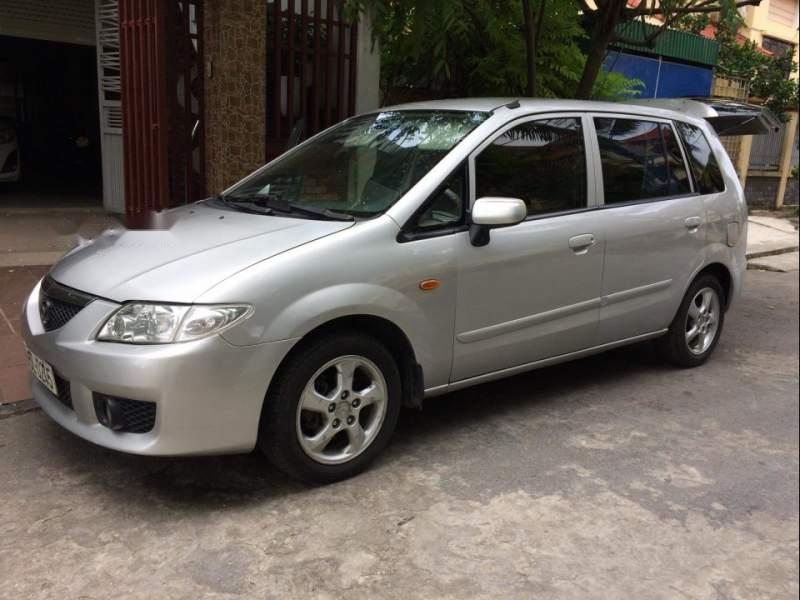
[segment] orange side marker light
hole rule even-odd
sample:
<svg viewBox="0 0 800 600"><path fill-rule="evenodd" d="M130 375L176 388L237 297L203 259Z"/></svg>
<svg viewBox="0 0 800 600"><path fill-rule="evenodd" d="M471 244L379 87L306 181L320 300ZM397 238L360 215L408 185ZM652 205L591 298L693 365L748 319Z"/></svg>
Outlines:
<svg viewBox="0 0 800 600"><path fill-rule="evenodd" d="M419 288L424 291L430 291L434 290L438 288L440 284L439 280L435 279L427 279L420 282Z"/></svg>

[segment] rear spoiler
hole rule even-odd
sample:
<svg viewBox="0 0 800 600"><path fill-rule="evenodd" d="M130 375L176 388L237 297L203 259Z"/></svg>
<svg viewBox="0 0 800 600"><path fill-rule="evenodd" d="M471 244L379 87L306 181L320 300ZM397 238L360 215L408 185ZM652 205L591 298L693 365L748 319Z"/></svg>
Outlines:
<svg viewBox="0 0 800 600"><path fill-rule="evenodd" d="M720 98L675 98L673 99L653 99L633 100L628 103L671 110L708 121L715 130L719 136L758 135L773 133L779 130L781 122L770 110L764 107Z"/></svg>

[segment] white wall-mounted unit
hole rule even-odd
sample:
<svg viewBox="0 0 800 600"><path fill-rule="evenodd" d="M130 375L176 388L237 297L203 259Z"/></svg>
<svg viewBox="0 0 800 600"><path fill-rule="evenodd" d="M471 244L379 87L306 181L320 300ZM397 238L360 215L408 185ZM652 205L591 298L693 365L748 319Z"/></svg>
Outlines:
<svg viewBox="0 0 800 600"><path fill-rule="evenodd" d="M95 10L97 41L98 83L102 157L103 203L105 209L110 212L121 213L125 211L124 196L123 142L122 131L121 74L118 0L96 0Z"/></svg>

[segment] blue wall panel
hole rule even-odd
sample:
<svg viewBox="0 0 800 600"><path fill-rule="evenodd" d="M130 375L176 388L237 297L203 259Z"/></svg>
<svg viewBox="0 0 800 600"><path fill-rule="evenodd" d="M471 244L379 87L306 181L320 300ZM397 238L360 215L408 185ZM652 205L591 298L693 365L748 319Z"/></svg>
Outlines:
<svg viewBox="0 0 800 600"><path fill-rule="evenodd" d="M620 52L618 51L609 51L604 62L605 69L611 71L621 73L627 77L640 80L644 83L645 87L640 89L640 98L653 98L656 82L658 75L658 60Z"/></svg>
<svg viewBox="0 0 800 600"><path fill-rule="evenodd" d="M678 63L662 61L657 98L670 98L692 96L710 96L711 92L713 75L712 69Z"/></svg>
<svg viewBox="0 0 800 600"><path fill-rule="evenodd" d="M706 68L663 60L660 64L658 58L652 58L616 51L609 51L604 62L605 69L623 74L628 77L641 80L645 86L638 97L643 98L667 98L693 96L710 96L713 74L712 68Z"/></svg>

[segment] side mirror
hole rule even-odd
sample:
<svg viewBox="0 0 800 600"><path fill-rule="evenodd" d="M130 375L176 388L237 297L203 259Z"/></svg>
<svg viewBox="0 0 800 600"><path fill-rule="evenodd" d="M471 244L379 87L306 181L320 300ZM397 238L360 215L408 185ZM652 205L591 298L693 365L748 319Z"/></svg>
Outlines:
<svg viewBox="0 0 800 600"><path fill-rule="evenodd" d="M490 241L489 230L493 228L505 227L518 224L527 217L527 207L523 200L514 198L496 197L483 197L476 200L471 210L470 240L473 246L484 246Z"/></svg>

